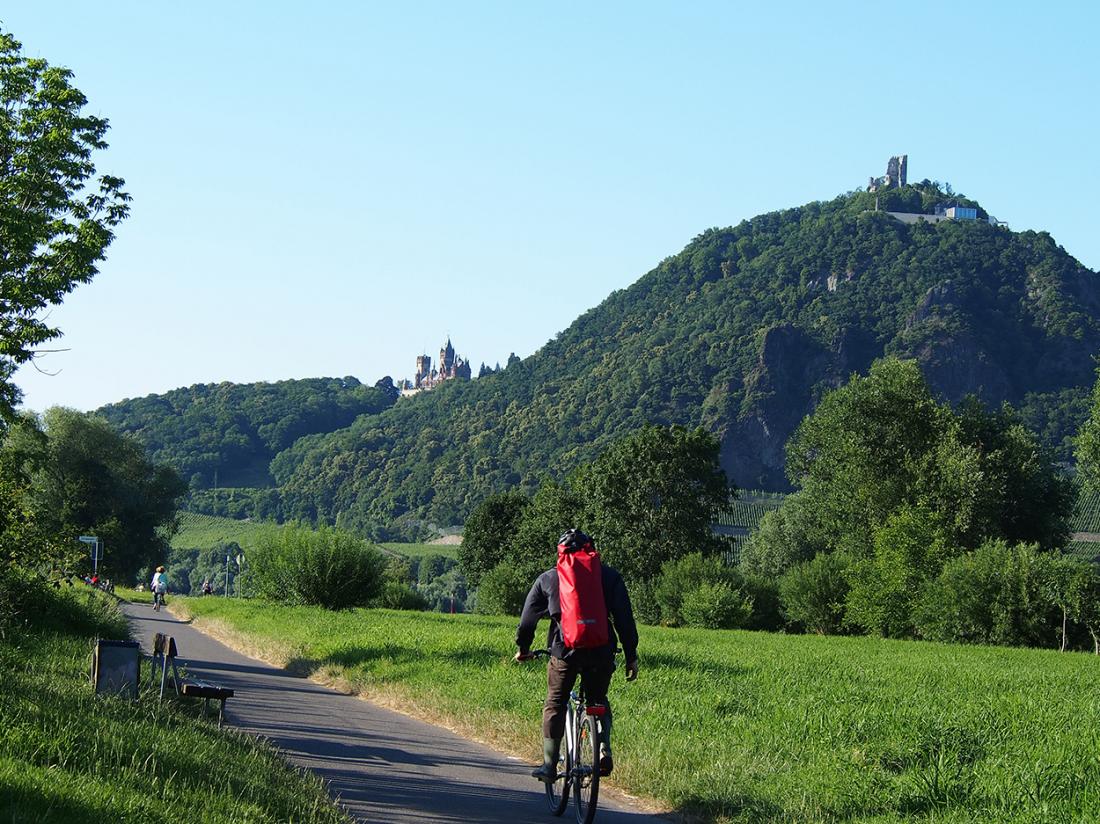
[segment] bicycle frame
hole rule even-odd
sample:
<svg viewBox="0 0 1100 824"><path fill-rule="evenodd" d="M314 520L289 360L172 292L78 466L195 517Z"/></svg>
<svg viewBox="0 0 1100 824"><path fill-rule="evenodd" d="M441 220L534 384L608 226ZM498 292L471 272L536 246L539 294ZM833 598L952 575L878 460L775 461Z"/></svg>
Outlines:
<svg viewBox="0 0 1100 824"><path fill-rule="evenodd" d="M560 763L563 767L556 781L546 785L547 802L552 814L559 817L568 805L569 795L573 793L577 820L581 824L591 824L596 813L600 777L599 760L599 744L603 735L603 718L608 709L603 705L588 705L582 681L571 692L566 705L565 735ZM534 653L534 657L548 657L548 651L541 650Z"/></svg>

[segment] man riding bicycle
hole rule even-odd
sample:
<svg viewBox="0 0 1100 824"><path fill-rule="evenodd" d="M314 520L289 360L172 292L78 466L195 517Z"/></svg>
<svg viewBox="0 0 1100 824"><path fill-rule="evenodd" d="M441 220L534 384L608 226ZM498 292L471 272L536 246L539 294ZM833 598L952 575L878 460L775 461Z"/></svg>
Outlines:
<svg viewBox="0 0 1100 824"><path fill-rule="evenodd" d="M617 643L621 642L626 662L626 679L633 682L638 672L637 648L638 634L626 585L620 573L609 566L601 565L602 588L609 621L607 644L596 648L570 649L565 646L560 623L562 612L559 595L559 576L556 568L542 573L535 581L526 599L516 636L517 652L514 660L525 661L533 657L530 651L538 621L545 616L550 618L547 644L551 654L547 674L548 689L543 712L544 763L531 774L543 782L551 783L556 780L561 741L564 734L567 701L579 674L590 704L603 704L608 707L602 724L603 738L600 743L600 774L609 775L613 767L610 738L612 716L607 694L614 669ZM594 549L594 540L579 530L571 529L559 538L559 551L572 552Z"/></svg>

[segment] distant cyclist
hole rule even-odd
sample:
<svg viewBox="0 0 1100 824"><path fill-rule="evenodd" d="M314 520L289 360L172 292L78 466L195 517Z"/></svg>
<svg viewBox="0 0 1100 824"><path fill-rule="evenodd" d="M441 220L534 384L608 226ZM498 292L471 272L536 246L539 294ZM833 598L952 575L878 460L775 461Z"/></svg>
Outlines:
<svg viewBox="0 0 1100 824"><path fill-rule="evenodd" d="M637 649L638 634L626 585L620 573L609 566L601 565L603 599L609 617L608 642L600 647L584 649L568 649L564 643L561 624L562 610L559 595L559 573L557 567L542 573L535 581L526 599L516 637L518 651L514 660L523 661L532 658L530 651L538 621L546 616L550 618L547 644L552 654L548 664L548 690L543 712L543 764L531 774L543 782L552 782L556 779L561 740L564 734L566 709L570 693L579 674L590 703L608 705L603 724L603 739L600 743L600 773L607 776L613 768L610 736L612 716L607 694L614 669L617 643L621 642L626 662L626 679L632 682L638 675ZM594 540L579 530L571 529L559 538L559 553L594 552Z"/></svg>
<svg viewBox="0 0 1100 824"><path fill-rule="evenodd" d="M158 566L151 581L150 588L153 594L154 611L159 611L160 607L164 604L164 597L167 591L167 580L166 571L164 566Z"/></svg>

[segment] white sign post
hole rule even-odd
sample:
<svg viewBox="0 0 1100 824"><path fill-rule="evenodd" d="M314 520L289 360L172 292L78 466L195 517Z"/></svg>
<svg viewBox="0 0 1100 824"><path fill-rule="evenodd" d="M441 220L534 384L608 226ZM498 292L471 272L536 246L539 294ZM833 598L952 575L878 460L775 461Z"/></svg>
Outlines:
<svg viewBox="0 0 1100 824"><path fill-rule="evenodd" d="M98 562L101 558L103 553L102 543L97 536L79 536L78 540L83 543L90 545L91 558L93 563L93 575L97 575Z"/></svg>

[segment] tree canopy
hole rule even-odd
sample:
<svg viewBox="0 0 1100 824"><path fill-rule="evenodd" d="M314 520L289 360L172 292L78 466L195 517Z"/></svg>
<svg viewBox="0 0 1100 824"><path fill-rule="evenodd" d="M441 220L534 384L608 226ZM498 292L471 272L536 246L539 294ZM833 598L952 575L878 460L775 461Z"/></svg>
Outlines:
<svg viewBox="0 0 1100 824"><path fill-rule="evenodd" d="M0 413L10 419L21 394L11 380L16 368L33 359L43 344L57 337L61 332L48 324L42 312L58 303L78 285L92 280L113 238L116 226L128 215L130 198L123 189L123 179L107 174L96 175L95 152L106 148L107 120L83 112L88 100L72 83L73 72L21 54L21 45L7 32L0 31Z"/></svg>
<svg viewBox="0 0 1100 824"><path fill-rule="evenodd" d="M174 528L177 502L187 489L174 469L149 462L139 442L115 432L103 419L56 406L47 411L40 421L30 418L10 429L0 452L0 465L6 467L8 477L25 479L17 505L29 514L38 534L73 550L80 534L92 534L104 541L106 552L101 566L114 578L129 579L142 567L155 562L167 553L169 536ZM23 561L32 565L53 559L41 557L42 547L33 544Z"/></svg>
<svg viewBox="0 0 1100 824"><path fill-rule="evenodd" d="M490 497L475 509L466 526L460 559L468 579L476 585L491 571L503 565L508 569L493 577L494 585L516 581L529 583L532 577L553 564L557 539L567 528L578 527L593 536L604 560L618 568L630 583L654 582L666 562L694 553L715 554L724 546L711 532L712 521L734 494L718 461L718 440L702 429L647 426L611 444L596 460L577 469L562 483L547 479L531 499L516 490Z"/></svg>

